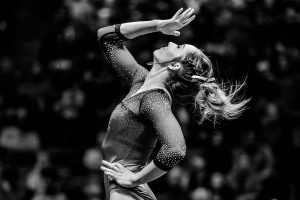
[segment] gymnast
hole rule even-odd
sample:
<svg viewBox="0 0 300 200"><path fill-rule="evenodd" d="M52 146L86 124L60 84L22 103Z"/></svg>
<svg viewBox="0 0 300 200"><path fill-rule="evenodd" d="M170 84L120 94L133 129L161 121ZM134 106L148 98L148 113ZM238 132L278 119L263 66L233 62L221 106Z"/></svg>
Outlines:
<svg viewBox="0 0 300 200"><path fill-rule="evenodd" d="M103 160L100 168L104 173L104 183L107 200L127 200L140 199L155 200L156 198L147 183L158 178L166 173L185 158L186 152L186 145L180 125L172 112L172 101L174 103L194 105L195 111L199 116L199 124L205 120L232 119L237 118L243 111L249 99L240 99L237 93L244 84L233 84L227 88L222 84L218 83L214 76L212 62L201 50L190 44L178 45L169 41L167 46L154 51L152 66L150 71L139 65L124 44L124 41L143 35L155 32L160 32L167 35L180 36L179 30L195 19L194 11L191 7L185 10L180 8L171 19L163 20L142 21L126 23L100 28L97 33L100 45L108 61L114 69L130 86L130 91L126 96L116 107L112 113L108 125L107 132L102 145ZM157 141L161 142L161 148L151 161L151 154Z"/></svg>

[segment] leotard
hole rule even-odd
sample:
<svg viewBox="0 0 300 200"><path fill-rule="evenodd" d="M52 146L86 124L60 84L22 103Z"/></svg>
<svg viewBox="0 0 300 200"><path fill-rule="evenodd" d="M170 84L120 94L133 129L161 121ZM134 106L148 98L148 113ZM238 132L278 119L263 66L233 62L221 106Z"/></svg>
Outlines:
<svg viewBox="0 0 300 200"><path fill-rule="evenodd" d="M153 161L156 166L161 169L167 171L179 163L184 157L186 153L186 147L181 128L173 114L171 108L172 99L169 93L165 88L157 87L147 90L140 90L148 73L146 69L137 63L124 44L126 37L120 33L120 24L99 29L98 34L98 39L101 47L107 59L111 65L118 73L123 78L130 84L130 91L126 96L116 107L112 113L109 122L106 135L103 142L102 147L103 159L109 162L118 162L133 172L138 172L149 162L150 156L155 146L157 141L161 141L161 147ZM119 185L113 180L110 180L105 174L104 181L107 199L112 200L112 192L117 193L118 198L127 199L156 199L153 193L146 183L132 188L126 188Z"/></svg>

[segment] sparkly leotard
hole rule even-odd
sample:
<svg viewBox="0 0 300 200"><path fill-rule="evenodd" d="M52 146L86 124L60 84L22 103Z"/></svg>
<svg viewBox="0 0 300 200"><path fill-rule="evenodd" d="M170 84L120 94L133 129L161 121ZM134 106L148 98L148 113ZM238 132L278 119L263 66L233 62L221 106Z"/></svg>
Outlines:
<svg viewBox="0 0 300 200"><path fill-rule="evenodd" d="M186 148L181 128L178 123L171 110L171 97L166 89L158 86L148 90L140 90L148 73L148 71L137 63L125 46L123 41L127 40L120 32L120 25L116 25L102 28L98 32L98 38L106 57L112 66L131 86L129 93L114 110L110 118L106 135L102 145L102 151L104 159L110 162L118 162L133 172L138 172L147 164L158 139L162 144L161 148L153 161L156 166L163 170L168 171L182 160L185 156ZM107 199L110 199L110 195L112 191L117 192L122 195L122 198L135 199L156 199L148 185L144 184L131 188L122 187L105 175L104 180L106 191Z"/></svg>

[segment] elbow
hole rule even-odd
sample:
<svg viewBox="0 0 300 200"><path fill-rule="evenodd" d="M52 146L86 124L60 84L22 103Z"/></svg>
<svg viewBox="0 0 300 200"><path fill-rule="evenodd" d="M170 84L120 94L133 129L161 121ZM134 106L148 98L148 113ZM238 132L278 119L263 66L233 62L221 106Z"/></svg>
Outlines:
<svg viewBox="0 0 300 200"><path fill-rule="evenodd" d="M171 169L182 161L186 156L186 146L187 145L183 144L179 146L173 146L172 148L168 148L168 150L165 149L165 150L159 152L156 158L155 160L154 158L154 164L159 168L165 171L167 171Z"/></svg>
<svg viewBox="0 0 300 200"><path fill-rule="evenodd" d="M175 160L178 160L176 161L181 162L186 156L186 145L184 144L182 145L181 145L173 149L173 154L175 158Z"/></svg>
<svg viewBox="0 0 300 200"><path fill-rule="evenodd" d="M104 32L104 28L100 28L99 30L98 28L97 35L98 41L103 37L105 30Z"/></svg>
<svg viewBox="0 0 300 200"><path fill-rule="evenodd" d="M186 157L187 152L186 149L186 145L184 145L184 148L183 146L180 152L180 156L182 160Z"/></svg>

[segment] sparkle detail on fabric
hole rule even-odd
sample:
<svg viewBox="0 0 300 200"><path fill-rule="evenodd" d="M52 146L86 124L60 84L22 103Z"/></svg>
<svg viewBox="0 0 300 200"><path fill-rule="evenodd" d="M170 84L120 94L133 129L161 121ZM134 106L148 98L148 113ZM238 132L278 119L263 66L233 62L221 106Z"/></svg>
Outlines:
<svg viewBox="0 0 300 200"><path fill-rule="evenodd" d="M112 113L109 122L106 135L103 142L102 147L103 158L109 162L118 162L129 169L134 172L140 171L143 167L149 163L152 152L158 140L161 142L161 148L153 161L156 166L165 171L169 170L177 164L184 158L186 151L185 143L181 129L171 110L171 100L167 90L160 88L155 88L143 91L139 91L148 73L146 69L139 65L124 45L123 39L119 37L120 33L116 34L116 27L111 26L100 29L98 32L99 41L107 59L120 76L126 80L131 84L131 89L127 95L116 107Z"/></svg>
<svg viewBox="0 0 300 200"><path fill-rule="evenodd" d="M154 160L154 163L160 168L164 170L169 170L179 163L185 157L186 151L186 147L182 132L180 127L172 112L168 96L164 95L159 91L153 91L144 95L141 105L141 111L152 123L159 137L159 139L162 144L161 148Z"/></svg>

